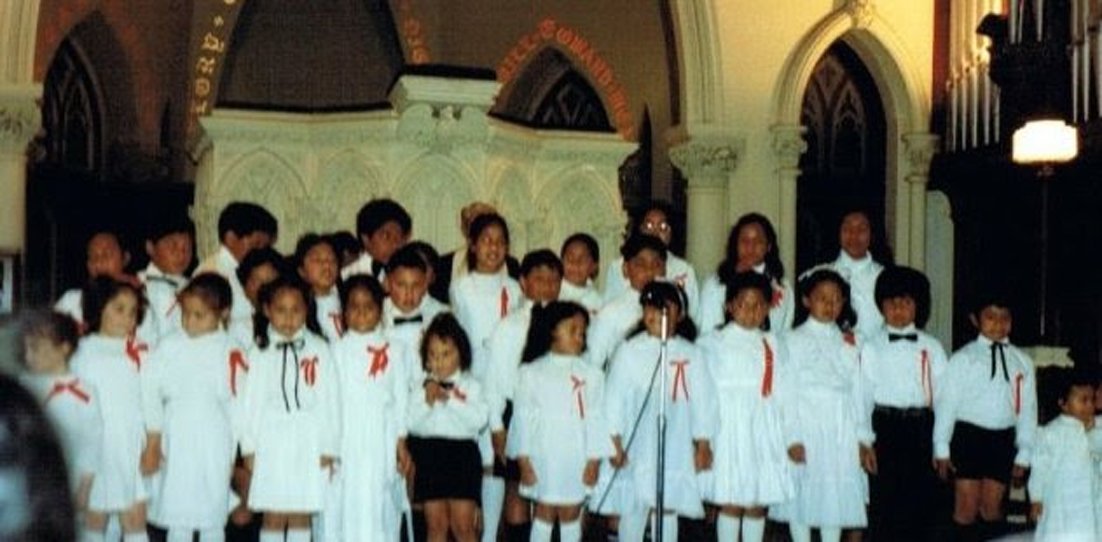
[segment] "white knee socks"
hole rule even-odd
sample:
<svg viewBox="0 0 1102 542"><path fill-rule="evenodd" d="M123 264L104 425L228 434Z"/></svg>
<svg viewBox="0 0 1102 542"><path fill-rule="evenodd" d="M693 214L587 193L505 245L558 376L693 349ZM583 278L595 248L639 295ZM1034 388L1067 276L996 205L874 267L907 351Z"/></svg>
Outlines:
<svg viewBox="0 0 1102 542"><path fill-rule="evenodd" d="M212 529L202 530L199 533L199 542L225 542L225 530L221 528L216 528Z"/></svg>
<svg viewBox="0 0 1102 542"><path fill-rule="evenodd" d="M579 519L572 522L560 522L560 542L580 542L581 538L581 521Z"/></svg>
<svg viewBox="0 0 1102 542"><path fill-rule="evenodd" d="M282 530L265 530L261 529L259 537L259 542L284 542L285 536Z"/></svg>
<svg viewBox="0 0 1102 542"><path fill-rule="evenodd" d="M717 542L738 542L740 522L740 518L726 514L720 513L717 519Z"/></svg>
<svg viewBox="0 0 1102 542"><path fill-rule="evenodd" d="M663 525L662 529L663 539L664 542L678 542L678 518L676 514L670 514L668 513L663 515Z"/></svg>
<svg viewBox="0 0 1102 542"><path fill-rule="evenodd" d="M743 517L741 522L742 524L742 542L760 542L764 539L765 524L766 522L764 517L759 518Z"/></svg>
<svg viewBox="0 0 1102 542"><path fill-rule="evenodd" d="M145 531L134 533L124 533L122 538L123 542L149 542L148 535Z"/></svg>
<svg viewBox="0 0 1102 542"><path fill-rule="evenodd" d="M311 542L311 537L312 533L311 529L287 529L286 542Z"/></svg>
<svg viewBox="0 0 1102 542"><path fill-rule="evenodd" d="M530 537L530 542L550 542L553 529L553 524L537 519L533 519Z"/></svg>
<svg viewBox="0 0 1102 542"><path fill-rule="evenodd" d="M171 528L167 530L166 542L192 542L193 530L189 529L181 529Z"/></svg>
<svg viewBox="0 0 1102 542"><path fill-rule="evenodd" d="M793 522L789 522L789 529L793 542L811 542L811 526L804 524L800 524Z"/></svg>
<svg viewBox="0 0 1102 542"><path fill-rule="evenodd" d="M498 529L503 506L505 489L504 479L490 476L482 476L482 501L483 523L482 542L496 542Z"/></svg>
<svg viewBox="0 0 1102 542"><path fill-rule="evenodd" d="M93 531L85 528L81 530L79 537L80 542L105 542L105 534L101 531Z"/></svg>
<svg viewBox="0 0 1102 542"><path fill-rule="evenodd" d="M837 527L819 527L821 542L838 542L841 538L842 529Z"/></svg>

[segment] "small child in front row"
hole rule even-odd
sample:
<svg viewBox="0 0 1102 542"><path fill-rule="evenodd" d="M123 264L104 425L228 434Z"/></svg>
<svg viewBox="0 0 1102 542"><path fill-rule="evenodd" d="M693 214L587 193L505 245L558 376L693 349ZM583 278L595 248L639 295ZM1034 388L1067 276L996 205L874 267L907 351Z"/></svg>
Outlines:
<svg viewBox="0 0 1102 542"><path fill-rule="evenodd" d="M785 414L791 431L786 440L790 443L789 456L795 466L795 494L791 500L770 508L771 517L788 521L793 542L811 541L811 528L818 528L822 542L834 542L840 539L842 528L864 527L866 523L867 483L862 467L870 468L871 438L864 415L859 362L859 347L851 328L857 319L850 305L848 284L834 271L818 267L806 274L799 282L799 295L807 312L806 321L784 336L785 347L791 361L795 396Z"/></svg>
<svg viewBox="0 0 1102 542"><path fill-rule="evenodd" d="M1037 420L1036 384L1033 364L1029 356L1008 341L1012 325L1012 314L1006 301L998 295L984 294L979 300L971 317L979 332L978 337L955 352L950 358L942 390L935 405L934 455L939 477L946 481L953 474L955 495L953 518L961 540L987 539L997 535L1003 519L1002 502L1009 482L1022 483L1030 461Z"/></svg>
<svg viewBox="0 0 1102 542"><path fill-rule="evenodd" d="M311 233L303 236L298 240L293 258L299 275L308 285L314 300L317 320L325 338L332 343L338 340L343 333L341 304L338 290L339 268L339 259L335 246L329 237Z"/></svg>
<svg viewBox="0 0 1102 542"><path fill-rule="evenodd" d="M769 317L773 292L772 281L764 274L749 270L733 274L727 285L725 311L728 321L716 331L701 338L699 344L716 390L718 401L718 429L713 440L714 458L710 485L705 487L705 498L719 507L716 529L719 541L728 542L740 539L746 542L759 542L763 539L767 508L786 501L794 495L793 468L786 451L794 441L789 440L783 415L785 406L793 400L791 361L774 333L763 329Z"/></svg>
<svg viewBox="0 0 1102 542"><path fill-rule="evenodd" d="M507 455L517 460L520 473L520 494L535 502L535 515L530 538L533 542L550 541L554 522L559 521L562 542L578 542L581 538L581 515L583 503L597 481L600 461L611 456L611 441L604 419L604 375L583 357L588 311L577 303L557 301L534 309L514 396L514 415L507 446Z"/></svg>
<svg viewBox="0 0 1102 542"><path fill-rule="evenodd" d="M147 541L145 504L148 499L140 465L141 456L146 443L140 381L140 373L149 347L133 338L135 331L144 314L145 300L134 284L103 276L92 280L82 292L82 309L89 333L80 343L71 365L74 374L92 386L99 392L103 424L101 455L90 494L85 524L85 536L91 540L102 540L110 516L118 514L126 542Z"/></svg>
<svg viewBox="0 0 1102 542"><path fill-rule="evenodd" d="M310 541L311 514L321 511L326 490L334 474L339 445L339 388L337 368L328 345L320 334L308 285L294 276L285 276L265 285L260 291L260 310L255 319L257 343L249 352L250 381L244 395L244 417L241 452L252 475L249 491L250 510L265 512L259 542L283 541L285 529L287 542Z"/></svg>
<svg viewBox="0 0 1102 542"><path fill-rule="evenodd" d="M643 315L635 330L617 350L611 365L606 387L606 415L615 452L610 464L619 472L604 471L601 478L612 482L606 509L619 514L619 539L628 542L643 542L649 518L663 513L663 541L678 541L678 517L701 519L705 514L698 482L698 473L710 470L712 465L711 441L715 433L715 390L703 356L693 343L697 332L688 314L687 300L683 291L672 282L654 281L644 287L640 297ZM656 511L655 497L658 431L655 422L662 400L667 402L664 511ZM662 391L660 383L663 339L666 339L667 389ZM600 514L599 502L594 502L592 508ZM597 491L598 499L605 497L603 491Z"/></svg>
<svg viewBox="0 0 1102 542"><path fill-rule="evenodd" d="M410 460L406 445L411 359L406 346L388 339L383 332L381 321L384 293L376 278L366 274L353 274L345 280L340 290L340 303L344 311L344 335L333 346L334 357L339 368L342 421L340 458L342 486L337 525L327 519L326 534L344 540L385 542L397 538L405 499L405 476L409 474Z"/></svg>
<svg viewBox="0 0 1102 542"><path fill-rule="evenodd" d="M70 359L77 347L79 336L78 324L70 316L54 311L38 311L27 314L23 319L22 330L26 374L19 380L35 397L43 407L44 412L55 428L64 452L69 474L69 485L77 513L84 513L87 509L89 495L99 463L103 426L99 395L88 382L84 382L70 371Z"/></svg>
<svg viewBox="0 0 1102 542"><path fill-rule="evenodd" d="M478 541L477 520L482 484L482 459L477 439L487 426L489 411L480 383L470 374L471 348L466 334L454 316L449 313L442 313L435 317L426 330L420 346L420 354L424 377L422 390L413 390L410 405L408 446L415 467L413 501L423 504L430 542L447 542L449 534L459 542Z"/></svg>
<svg viewBox="0 0 1102 542"><path fill-rule="evenodd" d="M589 311L594 316L604 302L594 283L599 269L599 246L596 240L590 234L579 232L571 235L563 242L560 253L560 257L563 265L563 277L559 299L563 301L573 301L579 303Z"/></svg>
<svg viewBox="0 0 1102 542"><path fill-rule="evenodd" d="M1099 450L1093 449L1092 442L1098 439L1101 430L1095 426L1094 405L1094 387L1091 381L1066 371L1058 375L1060 415L1039 430L1028 487L1032 502L1031 517L1038 522L1034 540L1085 541L1102 540L1102 519L1098 515L1099 502L1102 497L1102 481L1099 470Z"/></svg>
<svg viewBox="0 0 1102 542"><path fill-rule="evenodd" d="M141 376L147 443L142 463L148 470L161 472L160 479L154 484L149 513L150 521L167 529L169 542L192 540L193 532L198 531L200 541L222 540L230 502L230 482L240 424L238 399L243 393L248 368L242 346L224 329L231 311L232 291L227 280L218 274L209 272L196 275L178 295L183 332L170 335L160 342Z"/></svg>

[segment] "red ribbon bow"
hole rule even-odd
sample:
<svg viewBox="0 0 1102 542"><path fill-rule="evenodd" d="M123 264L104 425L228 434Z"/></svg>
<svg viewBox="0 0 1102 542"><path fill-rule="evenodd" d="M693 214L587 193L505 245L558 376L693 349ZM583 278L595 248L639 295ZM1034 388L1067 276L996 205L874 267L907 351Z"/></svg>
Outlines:
<svg viewBox="0 0 1102 542"><path fill-rule="evenodd" d="M67 392L73 395L82 402L86 403L90 403L90 395L79 387L79 380L75 380L68 382L59 382L55 383L45 400L46 404L59 394Z"/></svg>
<svg viewBox="0 0 1102 542"><path fill-rule="evenodd" d="M761 394L762 399L770 397L772 390L773 375L774 369L774 354L767 340L763 336L762 341L764 349L764 370L762 379Z"/></svg>
<svg viewBox="0 0 1102 542"><path fill-rule="evenodd" d="M143 342L139 342L133 335L127 338L125 345L125 353L134 364L136 369L140 371L142 362L142 355L150 349L147 344Z"/></svg>
<svg viewBox="0 0 1102 542"><path fill-rule="evenodd" d="M501 290L500 297L500 317L502 318L506 317L508 313L509 303L509 297L508 293L507 288L503 286Z"/></svg>
<svg viewBox="0 0 1102 542"><path fill-rule="evenodd" d="M451 391L452 395L462 402L466 402L468 396L457 387L453 387Z"/></svg>
<svg viewBox="0 0 1102 542"><path fill-rule="evenodd" d="M328 315L332 322L338 337L343 336L344 332L343 324L340 312L332 312L328 314Z"/></svg>
<svg viewBox="0 0 1102 542"><path fill-rule="evenodd" d="M316 357L305 358L300 361L300 366L303 372L303 378L307 385L313 386L316 380L316 370L318 362L318 358Z"/></svg>
<svg viewBox="0 0 1102 542"><path fill-rule="evenodd" d="M678 398L678 390L683 391L685 400L689 400L689 393L687 387L687 379L685 373L685 369L689 361L685 359L671 361L675 371L673 381L672 397L671 401L676 402Z"/></svg>
<svg viewBox="0 0 1102 542"><path fill-rule="evenodd" d="M580 418L585 419L585 412L583 394L583 388L586 381L573 375L571 375L570 378L572 382L572 391L575 395Z"/></svg>
<svg viewBox="0 0 1102 542"><path fill-rule="evenodd" d="M241 350L235 349L230 352L228 361L229 365L230 375L231 394L237 397L237 375L239 370L242 370L247 373L249 369L248 365Z"/></svg>
<svg viewBox="0 0 1102 542"><path fill-rule="evenodd" d="M925 348L921 352L921 357L920 361L921 365L921 377L924 396L927 406L932 406L932 384L930 370L930 364L928 352Z"/></svg>
<svg viewBox="0 0 1102 542"><path fill-rule="evenodd" d="M855 334L851 331L846 331L848 332L843 333L843 339L846 344L850 346L856 346L856 338Z"/></svg>
<svg viewBox="0 0 1102 542"><path fill-rule="evenodd" d="M775 308L781 304L784 298L784 293L783 289L780 284L773 282L773 292L771 302L771 308Z"/></svg>
<svg viewBox="0 0 1102 542"><path fill-rule="evenodd" d="M375 378L381 373L385 372L389 362L388 350L389 348L389 343L385 343L381 348L375 348L369 345L367 348L368 353L372 355L372 361L368 373L368 377Z"/></svg>
<svg viewBox="0 0 1102 542"><path fill-rule="evenodd" d="M1022 390L1024 378L1024 374L1018 373L1015 376L1014 403L1014 411L1016 416L1020 414L1022 399Z"/></svg>

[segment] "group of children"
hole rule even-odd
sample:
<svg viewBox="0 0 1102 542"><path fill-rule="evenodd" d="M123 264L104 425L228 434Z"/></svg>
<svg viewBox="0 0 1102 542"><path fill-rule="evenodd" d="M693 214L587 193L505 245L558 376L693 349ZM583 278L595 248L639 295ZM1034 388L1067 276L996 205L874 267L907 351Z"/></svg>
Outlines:
<svg viewBox="0 0 1102 542"><path fill-rule="evenodd" d="M1102 538L1097 458L1102 448L1094 423L1094 388L1072 381L1059 401L1062 415L1038 433L1035 374L1029 357L1008 342L1012 319L1006 299L985 296L972 313L979 335L949 358L937 340L921 330L929 312L929 283L919 271L877 263L869 217L858 210L843 217L838 259L802 273L794 290L785 278L774 229L764 215L747 214L731 228L725 261L699 286L693 268L667 250L672 236L669 208L652 204L634 221L600 292L594 285L600 256L595 239L582 232L568 237L558 253L535 249L514 265L506 220L483 204L464 215L467 247L441 259L429 244L410 241L411 217L392 200L372 200L357 217L358 248L334 236L305 234L289 259L270 248L278 232L275 218L255 204L231 203L218 219L220 249L188 279L194 233L189 221L164 220L145 242L151 264L135 278L124 274L128 257L117 236L100 231L88 243L88 285L63 296L54 312L28 315L24 335L27 387L37 394L61 433L85 540L102 540L112 519L128 542L146 540L147 522L167 530L167 540L223 540L227 515L237 523L261 513L260 540L394 540L411 535L413 509L423 512L426 540L547 540L580 541L584 515L611 517L622 541L642 541L646 535L676 541L679 518L712 519L718 541L762 540L767 517L787 523L794 541L835 540L868 527L873 540L931 539L939 478L954 481L954 522L962 539L989 537L1008 484L1022 482L1028 466L1039 535ZM665 412L665 457L658 458L658 411ZM662 510L654 498L661 461L665 487ZM438 281L449 282L447 300L428 295Z"/></svg>

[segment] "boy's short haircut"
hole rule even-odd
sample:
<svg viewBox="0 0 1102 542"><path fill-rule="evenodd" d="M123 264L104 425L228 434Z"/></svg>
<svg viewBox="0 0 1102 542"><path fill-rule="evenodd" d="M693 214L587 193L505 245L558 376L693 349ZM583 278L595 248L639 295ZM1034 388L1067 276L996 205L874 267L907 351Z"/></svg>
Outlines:
<svg viewBox="0 0 1102 542"><path fill-rule="evenodd" d="M429 271L435 269L438 263L440 257L438 252L430 243L420 240L416 240L406 244L403 248L408 248L416 252L424 261L428 267Z"/></svg>
<svg viewBox="0 0 1102 542"><path fill-rule="evenodd" d="M889 266L882 271L875 284L874 297L878 310L885 300L904 297L908 297L915 302L915 326L922 329L928 320L930 311L930 283L926 276L918 270L904 266Z"/></svg>
<svg viewBox="0 0 1102 542"><path fill-rule="evenodd" d="M145 236L145 241L156 243L166 236L182 233L188 235L191 239L195 239L195 226L191 219L185 214L180 212L175 212L163 217L151 220L146 229Z"/></svg>
<svg viewBox="0 0 1102 542"><path fill-rule="evenodd" d="M1008 309L1013 316L1015 311L1012 299L1005 286L988 284L975 293L969 306L970 307L969 314L978 317L983 310L992 306Z"/></svg>
<svg viewBox="0 0 1102 542"><path fill-rule="evenodd" d="M550 249L537 249L528 253L523 257L520 268L520 275L524 277L528 276L531 272L540 267L547 267L554 271L561 276L563 275L563 266L561 260Z"/></svg>
<svg viewBox="0 0 1102 542"><path fill-rule="evenodd" d="M268 210L257 204L246 202L235 201L227 205L219 215L218 226L219 241L224 240L227 233L234 232L237 236L242 237L249 235L255 232L263 232L274 238L278 235L278 225L276 219Z"/></svg>
<svg viewBox="0 0 1102 542"><path fill-rule="evenodd" d="M238 266L235 272L240 284L244 285L254 270L266 264L271 264L280 276L284 275L290 271L290 265L285 257L271 247L265 247L251 250L247 253Z"/></svg>
<svg viewBox="0 0 1102 542"><path fill-rule="evenodd" d="M394 200L382 198L372 200L363 205L357 214L356 222L357 236L371 236L388 222L396 222L404 234L408 234L412 227L412 219L406 210Z"/></svg>
<svg viewBox="0 0 1102 542"><path fill-rule="evenodd" d="M362 244L356 239L355 235L348 231L338 231L328 235L331 244L338 253L338 257L348 252L359 254L362 249Z"/></svg>
<svg viewBox="0 0 1102 542"><path fill-rule="evenodd" d="M430 267L420 252L412 244L407 244L396 251L388 261L385 268L388 276L392 274L399 269L405 268L409 269L418 270L424 273L428 273Z"/></svg>
<svg viewBox="0 0 1102 542"><path fill-rule="evenodd" d="M632 259L644 250L651 250L657 253L662 261L667 261L668 257L667 247L656 237L636 233L630 236L623 244L620 251L625 261Z"/></svg>
<svg viewBox="0 0 1102 542"><path fill-rule="evenodd" d="M579 242L585 246L595 263L600 263L600 254L599 245L595 238L588 234L583 232L579 232L573 234L566 239L563 243L560 250L560 256L564 255L567 247L574 243Z"/></svg>
<svg viewBox="0 0 1102 542"><path fill-rule="evenodd" d="M79 324L71 317L66 314L49 309L29 311L21 318L21 335L26 338L43 338L56 345L63 344L68 344L74 353L80 338Z"/></svg>

